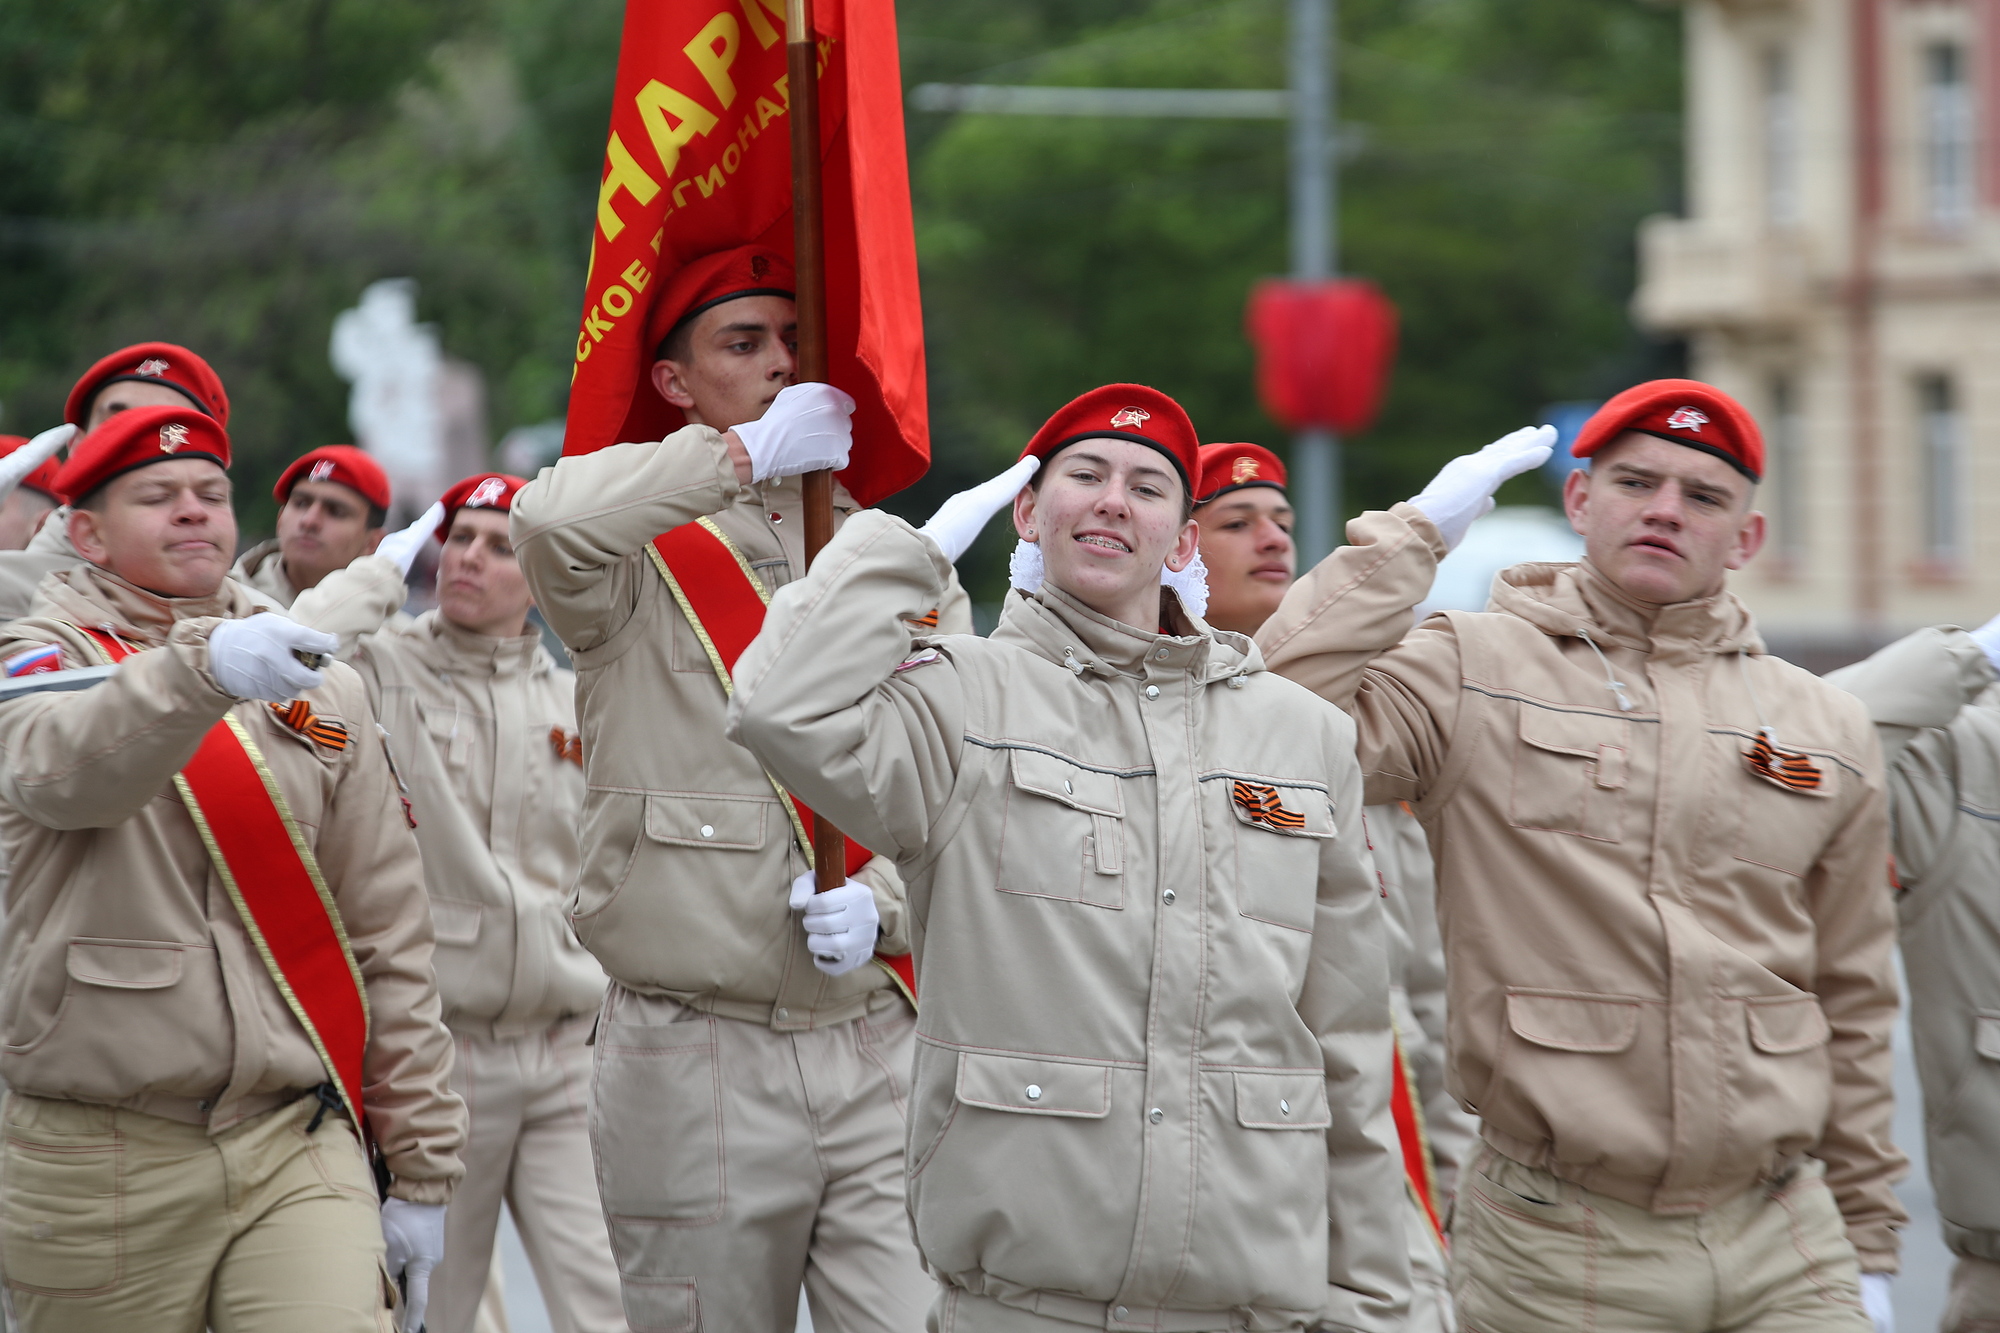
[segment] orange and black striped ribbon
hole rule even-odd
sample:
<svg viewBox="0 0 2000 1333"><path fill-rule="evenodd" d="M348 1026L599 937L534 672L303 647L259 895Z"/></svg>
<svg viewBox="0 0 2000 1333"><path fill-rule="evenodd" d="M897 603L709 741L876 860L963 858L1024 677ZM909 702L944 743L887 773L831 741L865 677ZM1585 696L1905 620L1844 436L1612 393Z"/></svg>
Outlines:
<svg viewBox="0 0 2000 1333"><path fill-rule="evenodd" d="M1304 829L1306 820L1303 814L1285 809L1275 787L1236 780L1233 784L1233 799L1236 805L1243 810L1252 822L1280 831L1295 831Z"/></svg>
<svg viewBox="0 0 2000 1333"><path fill-rule="evenodd" d="M909 626L920 631L931 631L938 628L941 609L934 607L924 616L906 621Z"/></svg>
<svg viewBox="0 0 2000 1333"><path fill-rule="evenodd" d="M567 760L581 767L583 762L582 755L582 745L580 733L572 735L559 726L551 727L549 738L559 760Z"/></svg>
<svg viewBox="0 0 2000 1333"><path fill-rule="evenodd" d="M1751 771L1790 789L1800 791L1816 791L1823 783L1823 775L1817 765L1805 754L1776 749L1767 730L1757 735L1745 756Z"/></svg>
<svg viewBox="0 0 2000 1333"><path fill-rule="evenodd" d="M284 703L270 703L269 708L288 727L320 745L336 751L345 750L349 737L345 724L320 717L313 713L308 703L300 698Z"/></svg>

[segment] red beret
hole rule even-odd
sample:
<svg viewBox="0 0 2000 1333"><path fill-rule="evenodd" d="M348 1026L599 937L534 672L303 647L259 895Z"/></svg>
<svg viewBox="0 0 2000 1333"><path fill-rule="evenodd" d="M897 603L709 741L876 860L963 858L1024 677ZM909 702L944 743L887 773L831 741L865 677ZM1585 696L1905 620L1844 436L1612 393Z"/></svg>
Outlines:
<svg viewBox="0 0 2000 1333"><path fill-rule="evenodd" d="M330 445L313 450L294 461L281 475L274 489L274 498L282 505L287 503L292 489L301 480L334 482L345 486L361 495L374 508L386 511L391 507L392 492L388 476L379 463L363 450L350 445Z"/></svg>
<svg viewBox="0 0 2000 1333"><path fill-rule="evenodd" d="M203 359L184 347L162 342L148 342L124 348L100 360L76 383L67 400L64 420L83 428L93 397L108 384L124 381L161 384L176 390L225 428L229 417L229 405L221 380Z"/></svg>
<svg viewBox="0 0 2000 1333"><path fill-rule="evenodd" d="M1283 490L1287 484L1287 473L1283 464L1271 451L1252 443L1216 443L1202 446L1199 453L1201 472L1196 494L1198 503L1205 504L1227 492L1253 486L1265 486Z"/></svg>
<svg viewBox="0 0 2000 1333"><path fill-rule="evenodd" d="M48 458L27 474L19 484L44 493L56 498L55 480L60 464L55 458ZM29 443L25 437L5 435L0 437L0 459L9 456Z"/></svg>
<svg viewBox="0 0 2000 1333"><path fill-rule="evenodd" d="M769 247L750 245L705 256L680 268L671 277L648 313L648 343L656 349L679 324L724 301L756 295L772 295L794 300L796 281L793 262Z"/></svg>
<svg viewBox="0 0 2000 1333"><path fill-rule="evenodd" d="M439 500L446 510L437 534L441 541L461 509L491 509L503 512L510 511L512 499L528 482L526 478L500 473L484 473L465 478L448 489Z"/></svg>
<svg viewBox="0 0 2000 1333"><path fill-rule="evenodd" d="M1126 439L1152 447L1168 457L1193 494L1192 478L1200 471L1198 438L1188 415L1174 399L1150 387L1133 384L1111 384L1086 392L1057 411L1032 438L1020 457L1036 456L1046 461L1066 446L1089 438Z"/></svg>
<svg viewBox="0 0 2000 1333"><path fill-rule="evenodd" d="M204 458L226 469L232 461L228 437L219 423L193 407L153 406L119 412L97 430L80 439L54 479L56 492L65 502L75 503L118 475L151 464L188 458Z"/></svg>
<svg viewBox="0 0 2000 1333"><path fill-rule="evenodd" d="M1659 379L1632 386L1603 404L1584 424L1571 448L1572 455L1586 459L1626 431L1639 431L1717 456L1756 483L1764 468L1764 443L1755 419L1731 397L1707 383L1683 379Z"/></svg>

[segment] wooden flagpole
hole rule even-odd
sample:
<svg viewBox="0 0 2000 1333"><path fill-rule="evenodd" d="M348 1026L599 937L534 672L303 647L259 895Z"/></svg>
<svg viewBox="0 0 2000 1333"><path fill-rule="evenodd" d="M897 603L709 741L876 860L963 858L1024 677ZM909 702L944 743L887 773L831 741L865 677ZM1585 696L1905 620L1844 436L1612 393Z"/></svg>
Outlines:
<svg viewBox="0 0 2000 1333"><path fill-rule="evenodd" d="M812 0L786 0L786 27L792 163L799 380L825 382L828 370L825 263L818 90L818 49L812 23ZM833 535L832 471L807 472L802 479L805 555L809 566ZM812 834L817 892L825 892L845 883L845 837L825 816L815 813Z"/></svg>

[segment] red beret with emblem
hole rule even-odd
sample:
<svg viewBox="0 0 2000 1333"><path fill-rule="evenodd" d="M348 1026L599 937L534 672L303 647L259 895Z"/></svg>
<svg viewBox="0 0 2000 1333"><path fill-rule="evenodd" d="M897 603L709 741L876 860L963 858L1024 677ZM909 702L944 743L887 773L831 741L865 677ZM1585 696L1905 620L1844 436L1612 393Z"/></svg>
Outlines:
<svg viewBox="0 0 2000 1333"><path fill-rule="evenodd" d="M451 486L438 501L446 511L437 531L441 541L448 532L458 512L463 509L488 509L510 512L512 499L528 482L526 478L500 473L485 473L466 478Z"/></svg>
<svg viewBox="0 0 2000 1333"><path fill-rule="evenodd" d="M60 466L58 460L50 457L40 464L23 478L18 484L56 498L54 480ZM9 456L30 442L24 437L0 434L0 459Z"/></svg>
<svg viewBox="0 0 2000 1333"><path fill-rule="evenodd" d="M1586 459L1627 431L1636 431L1681 444L1720 458L1754 482L1760 481L1765 459L1763 437L1753 417L1733 398L1711 385L1687 379L1659 379L1636 385L1611 398L1586 421L1571 448L1572 455Z"/></svg>
<svg viewBox="0 0 2000 1333"><path fill-rule="evenodd" d="M1265 486L1283 490L1287 485L1287 473L1283 464L1271 451L1252 443L1215 443L1202 446L1199 453L1201 469L1199 484L1196 489L1197 504L1207 504L1227 492L1253 486Z"/></svg>
<svg viewBox="0 0 2000 1333"><path fill-rule="evenodd" d="M281 475L274 489L274 498L282 505L287 503L294 486L301 481L323 481L341 484L358 493L375 509L387 511L391 506L392 492L388 476L379 463L365 451L351 445L329 445L310 451L293 462Z"/></svg>
<svg viewBox="0 0 2000 1333"><path fill-rule="evenodd" d="M122 349L100 360L81 377L70 393L65 409L65 421L83 428L94 396L108 385L125 381L160 384L177 391L225 428L229 417L229 405L221 380L204 359L182 346L161 342L147 342Z"/></svg>
<svg viewBox="0 0 2000 1333"><path fill-rule="evenodd" d="M54 478L55 493L67 503L75 503L119 475L151 464L200 457L227 469L232 461L228 436L218 422L193 407L155 406L131 409L116 414L99 429L80 439Z"/></svg>
<svg viewBox="0 0 2000 1333"><path fill-rule="evenodd" d="M686 265L673 274L648 313L648 342L657 349L678 325L723 302L749 296L766 295L795 299L796 279L793 263L773 248L751 245L711 254Z"/></svg>
<svg viewBox="0 0 2000 1333"><path fill-rule="evenodd" d="M1079 441L1096 438L1123 439L1146 445L1169 457L1192 495L1192 480L1200 471L1198 438L1190 419L1175 399L1153 388L1134 384L1111 384L1086 392L1055 412L1030 441L1020 457L1039 457L1045 462L1060 450Z"/></svg>

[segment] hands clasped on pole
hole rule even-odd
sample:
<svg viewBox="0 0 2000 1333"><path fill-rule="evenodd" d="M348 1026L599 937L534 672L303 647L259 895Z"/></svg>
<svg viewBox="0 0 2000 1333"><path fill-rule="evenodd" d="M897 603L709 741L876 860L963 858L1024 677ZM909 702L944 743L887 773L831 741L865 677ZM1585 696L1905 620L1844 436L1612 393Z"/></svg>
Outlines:
<svg viewBox="0 0 2000 1333"><path fill-rule="evenodd" d="M805 381L782 389L759 420L737 424L733 430L749 456L753 482L817 471L844 469L848 463L852 440L851 416L856 406L854 398L831 384Z"/></svg>
<svg viewBox="0 0 2000 1333"><path fill-rule="evenodd" d="M870 886L857 880L846 880L840 887L816 894L816 877L810 872L793 880L788 903L793 910L804 910L803 924L817 969L830 976L839 976L866 963L873 957L879 930L879 916Z"/></svg>

